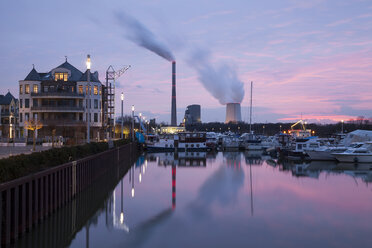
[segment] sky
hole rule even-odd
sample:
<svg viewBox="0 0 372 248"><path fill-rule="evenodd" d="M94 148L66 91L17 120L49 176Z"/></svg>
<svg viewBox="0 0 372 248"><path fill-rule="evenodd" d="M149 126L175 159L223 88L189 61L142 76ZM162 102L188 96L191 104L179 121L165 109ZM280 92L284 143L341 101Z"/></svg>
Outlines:
<svg viewBox="0 0 372 248"><path fill-rule="evenodd" d="M158 122L170 122L171 84L171 63L127 39L128 32L118 20L116 15L124 13L136 19L151 31L156 39L173 53L177 62L177 111L178 121L182 121L186 105L200 104L202 109L202 122L225 121L225 107L205 88L195 65L195 60L190 60L191 54L197 59L200 51L200 59L208 53L211 68L217 68L218 74L234 72L246 91L242 103L242 120L249 121L250 82L253 81L253 122L295 122L302 117L309 122L325 123L351 119L361 116L372 118L372 4L371 0L314 0L310 1L288 0L263 0L259 1L239 0L222 1L202 0L177 1L167 0L140 1L136 0L93 1L1 0L0 5L0 90L3 95L9 90L18 98L18 81L25 78L34 65L37 72L47 72L64 62L66 55L71 64L84 72L86 55L91 54L92 70L99 72L101 82L105 82L105 71L111 64L117 70L129 64L131 68L117 81L116 90L117 95L116 112L120 113L120 92L125 93L124 114L130 114L130 105L135 105L136 111L141 112L148 118L156 118Z"/></svg>

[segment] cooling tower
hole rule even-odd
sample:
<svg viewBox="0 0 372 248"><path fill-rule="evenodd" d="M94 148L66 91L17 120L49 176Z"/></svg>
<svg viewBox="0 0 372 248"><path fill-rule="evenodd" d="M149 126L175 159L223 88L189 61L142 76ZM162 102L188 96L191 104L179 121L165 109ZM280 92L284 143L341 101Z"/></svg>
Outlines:
<svg viewBox="0 0 372 248"><path fill-rule="evenodd" d="M241 120L241 108L240 103L227 103L226 108L226 119L225 123L234 122L234 123L242 121Z"/></svg>

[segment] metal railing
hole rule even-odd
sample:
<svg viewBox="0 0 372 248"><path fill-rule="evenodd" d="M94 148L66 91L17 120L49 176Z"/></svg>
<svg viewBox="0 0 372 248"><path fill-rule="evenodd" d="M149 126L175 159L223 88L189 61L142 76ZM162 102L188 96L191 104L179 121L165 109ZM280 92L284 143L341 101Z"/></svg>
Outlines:
<svg viewBox="0 0 372 248"><path fill-rule="evenodd" d="M78 194L90 185L96 180L103 177L107 171L115 169L120 161L131 158L133 154L137 154L137 148L135 142L97 154L83 159L77 160L8 182L0 184L0 246L4 244L6 245L17 239L24 233L31 230L50 216L67 203L74 199Z"/></svg>
<svg viewBox="0 0 372 248"><path fill-rule="evenodd" d="M30 110L35 111L82 111L82 112L84 111L84 107L74 106L34 106L30 108L32 109Z"/></svg>
<svg viewBox="0 0 372 248"><path fill-rule="evenodd" d="M32 92L31 95L31 96L36 97L69 97L80 98L84 98L85 96L86 95L82 93L70 92L40 92L36 93Z"/></svg>

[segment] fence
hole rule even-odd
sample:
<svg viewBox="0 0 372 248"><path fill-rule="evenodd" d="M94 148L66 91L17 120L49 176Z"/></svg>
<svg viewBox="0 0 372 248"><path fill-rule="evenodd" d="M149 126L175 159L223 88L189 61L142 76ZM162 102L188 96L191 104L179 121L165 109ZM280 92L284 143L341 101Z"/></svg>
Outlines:
<svg viewBox="0 0 372 248"><path fill-rule="evenodd" d="M31 175L8 182L0 185L0 244L5 245L10 243L26 232L31 230L41 223L67 203L75 199L78 193L89 186L92 182L101 177L108 171L114 169L117 165L119 161L131 158L133 153L137 154L137 149L136 144L129 144L121 147L113 149L76 161L65 164Z"/></svg>

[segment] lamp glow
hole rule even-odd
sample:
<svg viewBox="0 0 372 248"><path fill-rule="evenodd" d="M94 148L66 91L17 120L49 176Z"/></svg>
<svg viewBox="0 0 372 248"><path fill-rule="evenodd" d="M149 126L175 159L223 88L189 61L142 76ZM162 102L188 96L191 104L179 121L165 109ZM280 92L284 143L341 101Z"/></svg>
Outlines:
<svg viewBox="0 0 372 248"><path fill-rule="evenodd" d="M87 56L86 65L88 70L90 70L91 66L91 61L89 53Z"/></svg>
<svg viewBox="0 0 372 248"><path fill-rule="evenodd" d="M142 178L142 176L140 172L139 177L139 181L141 184Z"/></svg>
<svg viewBox="0 0 372 248"><path fill-rule="evenodd" d="M132 199L134 196L134 188L132 188L131 193Z"/></svg>
<svg viewBox="0 0 372 248"><path fill-rule="evenodd" d="M122 211L120 214L120 223L123 224L124 222L124 215Z"/></svg>
<svg viewBox="0 0 372 248"><path fill-rule="evenodd" d="M133 112L135 109L134 105L133 104L131 109L132 109Z"/></svg>
<svg viewBox="0 0 372 248"><path fill-rule="evenodd" d="M122 91L121 95L121 99L123 102L124 98L124 93Z"/></svg>

